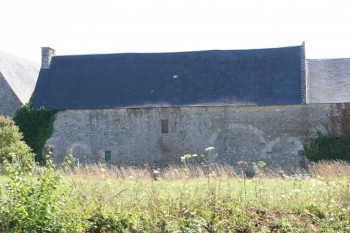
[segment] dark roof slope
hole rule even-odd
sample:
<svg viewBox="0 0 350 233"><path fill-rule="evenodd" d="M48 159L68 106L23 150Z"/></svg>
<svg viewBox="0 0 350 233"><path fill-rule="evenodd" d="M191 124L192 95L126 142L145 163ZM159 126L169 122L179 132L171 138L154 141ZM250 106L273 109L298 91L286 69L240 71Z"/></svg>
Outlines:
<svg viewBox="0 0 350 233"><path fill-rule="evenodd" d="M317 59L307 60L307 103L335 103L350 102L350 58L342 58L340 59Z"/></svg>
<svg viewBox="0 0 350 233"><path fill-rule="evenodd" d="M268 49L220 51L221 50L207 51L167 53L138 53L93 55L59 56L54 57L50 68L41 70L35 92L34 106L38 107L43 105L48 109L58 110L69 109L84 109L126 107L169 106L252 105L297 104L303 103L303 95L302 91L304 72L303 46Z"/></svg>

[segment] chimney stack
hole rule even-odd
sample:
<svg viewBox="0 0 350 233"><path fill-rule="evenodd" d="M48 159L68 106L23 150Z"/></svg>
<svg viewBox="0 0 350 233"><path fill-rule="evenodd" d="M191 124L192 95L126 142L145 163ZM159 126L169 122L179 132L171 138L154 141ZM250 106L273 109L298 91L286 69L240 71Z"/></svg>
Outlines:
<svg viewBox="0 0 350 233"><path fill-rule="evenodd" d="M42 47L42 63L41 68L44 69L48 69L50 66L52 58L56 54L54 49L53 49L49 47Z"/></svg>

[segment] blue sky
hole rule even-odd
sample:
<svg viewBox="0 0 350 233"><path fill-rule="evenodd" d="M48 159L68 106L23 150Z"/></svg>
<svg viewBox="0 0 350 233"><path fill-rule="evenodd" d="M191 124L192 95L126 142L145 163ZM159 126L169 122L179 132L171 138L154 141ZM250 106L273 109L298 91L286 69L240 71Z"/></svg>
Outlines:
<svg viewBox="0 0 350 233"><path fill-rule="evenodd" d="M329 1L293 0L244 0L240 1L232 0L124 0L1 0L0 5L0 50L40 63L40 47L50 46L56 50L57 55L100 53L185 51L219 49L246 49L276 47L299 45L304 41L306 42L306 54L308 58L327 58L350 57L350 2L338 0Z"/></svg>

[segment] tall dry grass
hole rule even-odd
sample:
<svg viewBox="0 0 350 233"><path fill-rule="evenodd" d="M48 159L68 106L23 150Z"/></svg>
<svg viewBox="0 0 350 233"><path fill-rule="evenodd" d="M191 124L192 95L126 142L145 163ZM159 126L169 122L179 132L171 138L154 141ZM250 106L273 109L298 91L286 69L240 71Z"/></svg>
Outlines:
<svg viewBox="0 0 350 233"><path fill-rule="evenodd" d="M70 175L77 176L83 178L91 178L91 177L99 179L107 179L105 178L114 179L124 179L147 180L153 180L153 176L149 168L145 168L127 167L122 167L109 164L101 163L96 163L92 164L81 164L77 166L73 166L67 173Z"/></svg>
<svg viewBox="0 0 350 233"><path fill-rule="evenodd" d="M125 167L101 163L80 165L72 167L67 174L83 178L108 179L150 180L166 180L171 181L191 179L201 179L209 177L228 180L247 179L247 173L250 174L249 178L269 179L278 178L298 178L302 179L309 178L334 178L350 176L350 163L343 161L322 161L320 162L314 162L310 163L307 169L298 169L291 173L279 168L271 169L267 167L261 168L257 166L253 166L249 168L243 168L228 165L216 164L209 167L198 166L186 166L188 167L174 165L161 169L155 170L149 167Z"/></svg>
<svg viewBox="0 0 350 233"><path fill-rule="evenodd" d="M160 171L159 178L166 180L174 180L195 179L200 179L207 178L208 175L215 177L226 179L239 179L241 175L233 166L217 164L215 164L210 167L196 166L186 166L188 167L180 166L171 166Z"/></svg>
<svg viewBox="0 0 350 233"><path fill-rule="evenodd" d="M316 178L322 177L323 178L330 178L345 177L350 176L350 163L345 161L341 161L340 160L336 161L325 161L313 162L309 164L309 170L308 172L311 177Z"/></svg>

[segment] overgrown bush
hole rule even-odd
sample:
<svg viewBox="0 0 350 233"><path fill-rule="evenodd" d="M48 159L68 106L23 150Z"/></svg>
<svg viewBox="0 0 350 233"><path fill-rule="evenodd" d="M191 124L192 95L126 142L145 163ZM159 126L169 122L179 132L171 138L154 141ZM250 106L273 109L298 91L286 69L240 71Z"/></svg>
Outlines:
<svg viewBox="0 0 350 233"><path fill-rule="evenodd" d="M61 186L62 178L63 174L55 170L55 166L49 157L46 161L46 165L41 168L42 174L37 175L37 180L27 175L25 167L14 158L11 164L5 159L4 164L8 173L9 180L3 190L0 185L0 232L73 232L82 232L88 225L79 213L74 212L76 204L67 196L71 188ZM79 200L74 201L79 202Z"/></svg>
<svg viewBox="0 0 350 233"><path fill-rule="evenodd" d="M34 162L34 155L31 150L22 139L23 137L15 123L10 117L0 116L0 165L5 160L12 162L13 157L16 157L18 161L28 168L32 166Z"/></svg>
<svg viewBox="0 0 350 233"><path fill-rule="evenodd" d="M338 137L330 135L325 135L319 132L317 138L308 146L304 146L305 154L308 159L312 161L329 160L341 160L350 161L350 138L342 136Z"/></svg>
<svg viewBox="0 0 350 233"><path fill-rule="evenodd" d="M35 160L43 164L43 160L42 153L47 139L52 135L53 131L53 124L55 119L55 115L57 111L51 111L47 110L43 107L36 109L33 108L32 101L32 97L29 102L21 107L15 114L14 119L20 130L23 134L23 138L26 143L32 148L35 155Z"/></svg>
<svg viewBox="0 0 350 233"><path fill-rule="evenodd" d="M313 139L310 143L304 146L305 154L308 159L312 161L329 160L341 160L350 161L350 106L349 102L344 104L336 104L331 107L331 110L327 116L327 121L322 123L327 131L327 135L320 132L317 133L317 138Z"/></svg>

